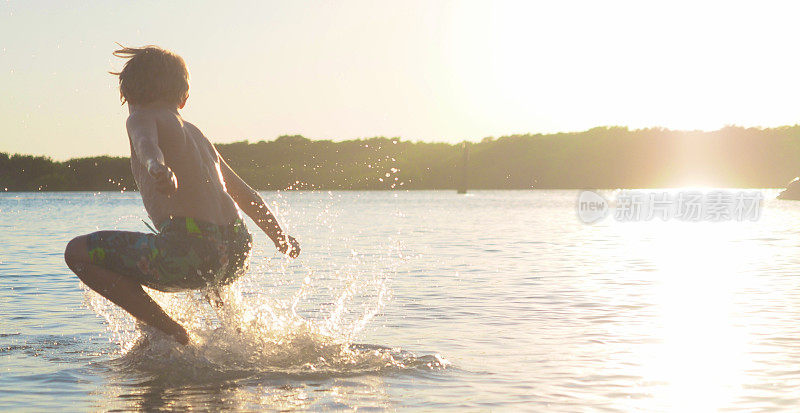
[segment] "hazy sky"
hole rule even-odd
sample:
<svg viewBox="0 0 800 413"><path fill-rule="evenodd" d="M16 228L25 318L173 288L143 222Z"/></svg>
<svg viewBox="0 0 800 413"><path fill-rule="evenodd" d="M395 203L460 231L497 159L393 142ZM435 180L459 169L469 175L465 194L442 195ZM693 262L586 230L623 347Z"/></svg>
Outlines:
<svg viewBox="0 0 800 413"><path fill-rule="evenodd" d="M772 126L797 123L800 116L800 29L797 2L622 1L336 1L228 2L126 1L0 1L0 151L50 155L58 159L99 154L128 155L124 123L128 108L119 105L116 78L106 72L120 69L123 61L111 55L116 42L135 46L154 43L183 55L192 76L189 102L183 114L215 142L271 140L282 134L299 134L316 139L340 139L381 136L454 142L515 133L584 130L598 125L657 126L685 129L715 129L723 125Z"/></svg>

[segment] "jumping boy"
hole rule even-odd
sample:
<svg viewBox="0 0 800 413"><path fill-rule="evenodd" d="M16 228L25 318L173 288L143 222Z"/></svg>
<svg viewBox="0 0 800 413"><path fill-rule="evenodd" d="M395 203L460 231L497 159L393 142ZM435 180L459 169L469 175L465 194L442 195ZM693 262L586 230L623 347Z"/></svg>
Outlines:
<svg viewBox="0 0 800 413"><path fill-rule="evenodd" d="M233 281L247 269L252 239L237 209L236 204L269 236L279 250L294 258L301 252L297 241L283 231L261 197L232 170L198 128L182 119L178 111L184 107L188 98L189 74L183 59L174 53L155 46L123 48L114 52L115 56L128 59L119 75L120 99L127 102L130 114L126 123L131 149L131 168L148 214L158 232L99 231L72 239L65 249L65 260L70 269L90 288L121 307L139 320L169 334L182 344L190 342L187 331L175 321L143 290L142 286L168 292L215 288Z"/></svg>

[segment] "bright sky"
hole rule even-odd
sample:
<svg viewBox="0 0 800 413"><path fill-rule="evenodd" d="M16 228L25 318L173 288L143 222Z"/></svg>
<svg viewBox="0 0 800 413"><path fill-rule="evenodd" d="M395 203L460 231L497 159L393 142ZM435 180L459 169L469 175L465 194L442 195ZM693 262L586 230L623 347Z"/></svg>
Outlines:
<svg viewBox="0 0 800 413"><path fill-rule="evenodd" d="M379 136L454 142L508 134L584 130L599 125L658 126L680 129L715 129L724 125L773 126L797 123L800 118L800 4L792 1L544 1L273 1L233 2L0 0L0 151L50 155L57 159L102 154L128 155L124 125L127 109L119 105L116 78L106 72L120 69L123 61L112 56L116 42L134 46L154 43L183 55L192 76L189 102L183 114L215 142L271 140L282 134L300 134L313 139L343 139Z"/></svg>

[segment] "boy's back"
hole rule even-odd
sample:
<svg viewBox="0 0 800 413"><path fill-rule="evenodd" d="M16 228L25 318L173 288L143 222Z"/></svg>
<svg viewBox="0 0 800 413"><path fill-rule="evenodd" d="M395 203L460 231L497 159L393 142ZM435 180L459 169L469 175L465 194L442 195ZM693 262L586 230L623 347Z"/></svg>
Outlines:
<svg viewBox="0 0 800 413"><path fill-rule="evenodd" d="M158 226L171 216L188 216L219 225L231 224L239 215L233 200L226 191L220 168L220 159L214 147L197 127L183 120L174 107L158 103L146 105L130 105L131 111L127 124L131 147L131 168L141 194L144 205L152 221ZM170 194L160 192L153 177L144 161L149 154L139 152L147 152L145 139L152 134L152 128L155 128L158 139L158 146L163 154L165 164L169 166L177 179L177 191Z"/></svg>
<svg viewBox="0 0 800 413"><path fill-rule="evenodd" d="M95 232L73 238L65 250L65 262L85 284L124 309L138 319L172 336L181 343L189 343L188 331L166 314L141 286L169 292L204 289L214 296L217 288L232 282L246 271L251 248L252 238L237 210L236 204L266 233L280 251L294 258L301 252L297 241L285 233L259 194L243 181L221 158L213 146L198 128L182 119L178 111L183 108L188 98L188 70L180 56L153 45L140 48L126 48L116 51L115 55L129 59L119 74L121 100L129 105L130 115L126 123L131 149L131 167L146 209L158 230L151 233L112 230Z"/></svg>

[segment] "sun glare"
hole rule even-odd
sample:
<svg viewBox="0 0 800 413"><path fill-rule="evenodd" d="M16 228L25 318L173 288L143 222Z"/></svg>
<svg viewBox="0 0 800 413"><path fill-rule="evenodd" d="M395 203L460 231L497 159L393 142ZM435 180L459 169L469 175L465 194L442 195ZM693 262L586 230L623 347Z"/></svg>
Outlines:
<svg viewBox="0 0 800 413"><path fill-rule="evenodd" d="M626 239L646 241L630 246L636 253L651 259L655 269L652 280L650 301L657 307L656 322L644 328L643 333L654 338L654 345L640 346L637 355L642 369L641 375L650 386L654 400L661 407L677 411L708 411L734 403L738 389L745 385L746 372L753 363L750 345L752 338L747 325L736 324L736 314L748 311L748 303L739 300L740 294L748 288L758 288L759 277L750 271L754 263L769 258L768 248L754 248L753 243L743 242L755 235L756 227L753 223L732 222L716 223L673 222L632 223L620 225Z"/></svg>
<svg viewBox="0 0 800 413"><path fill-rule="evenodd" d="M788 3L759 6L678 1L657 10L651 5L628 1L596 2L572 1L543 3L510 1L489 3L459 2L452 12L451 66L460 99L452 103L467 110L495 134L555 131L582 130L601 125L624 125L633 128L661 127L686 130L713 130L732 124L751 126L774 126L797 123L799 106L795 98L798 86L788 68L798 66L798 56L782 49L785 39L796 36L785 9L797 7ZM765 74L764 60L773 62L774 73Z"/></svg>

